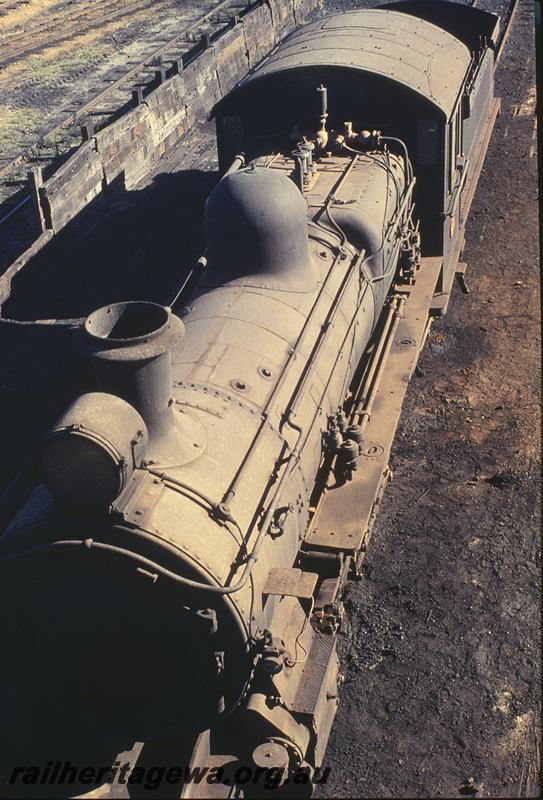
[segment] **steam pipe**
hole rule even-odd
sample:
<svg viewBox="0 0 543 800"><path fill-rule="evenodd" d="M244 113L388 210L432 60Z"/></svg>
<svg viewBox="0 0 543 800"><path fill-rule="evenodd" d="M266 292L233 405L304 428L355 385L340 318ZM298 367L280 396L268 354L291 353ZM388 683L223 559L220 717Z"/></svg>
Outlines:
<svg viewBox="0 0 543 800"><path fill-rule="evenodd" d="M406 166L406 170L408 177L408 184L413 180L413 175L412 166L409 157L406 145L402 140L396 137L388 136L380 136L380 142L389 142L397 144L401 147L404 157Z"/></svg>
<svg viewBox="0 0 543 800"><path fill-rule="evenodd" d="M234 158L231 165L226 171L223 176L223 178L235 172L241 168L245 167L245 153L238 153Z"/></svg>
<svg viewBox="0 0 543 800"><path fill-rule="evenodd" d="M351 422L358 422L362 431L366 427L372 412L373 404L382 376L384 368L394 340L394 337L402 317L402 312L407 299L405 296L394 297L394 305L391 304L387 319L388 330L378 353L376 353L370 372L371 376L367 376L371 382L369 390L365 397L360 399L357 403L351 418Z"/></svg>

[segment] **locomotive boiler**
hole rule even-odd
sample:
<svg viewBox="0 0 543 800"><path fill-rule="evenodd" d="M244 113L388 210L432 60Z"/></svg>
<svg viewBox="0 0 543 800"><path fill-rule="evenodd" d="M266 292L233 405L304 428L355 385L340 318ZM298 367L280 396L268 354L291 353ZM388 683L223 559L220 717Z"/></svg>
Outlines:
<svg viewBox="0 0 543 800"><path fill-rule="evenodd" d="M225 731L232 753L242 761L289 772L301 764L320 765L337 706L336 620L315 613L319 591L327 577L324 553L311 554L305 542L319 477L332 466L336 487L351 479L363 441L360 427L349 418L350 385L383 309L399 287L413 283L420 265L420 236L413 203L416 184L431 250L444 254L443 284L458 235L435 231L437 191L425 179L434 170L445 182L446 143L475 53L452 34L410 13L379 10L338 15L306 27L283 45L216 108L222 177L207 201L205 215L206 248L176 309L142 301L113 303L90 314L77 333L75 347L94 366L96 389L75 399L42 442L36 461L40 473L26 502L16 509L1 541L3 628L10 668L33 699L33 713L48 719L59 739L83 721L87 737L128 747L137 742L185 740L191 749L204 731ZM423 61L429 81L423 85L415 63L384 73L378 66L381 39ZM330 52L350 61L349 47L369 64L331 62Z"/></svg>

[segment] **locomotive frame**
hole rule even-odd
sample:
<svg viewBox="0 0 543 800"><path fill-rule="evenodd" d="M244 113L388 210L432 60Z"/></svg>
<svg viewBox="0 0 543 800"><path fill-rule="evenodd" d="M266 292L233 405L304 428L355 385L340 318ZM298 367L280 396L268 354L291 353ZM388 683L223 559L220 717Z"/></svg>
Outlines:
<svg viewBox="0 0 543 800"><path fill-rule="evenodd" d="M410 80L400 69L394 75L376 62L364 64L364 31L355 51L339 41L327 65L328 75L338 70L344 80L357 69L359 81L375 79L375 98L394 84L396 117L390 127L406 145L418 180L414 193L416 208L421 220L422 262L411 286L394 284L389 294L397 300L383 314L378 328L363 357L357 383L352 388L352 408L359 410L364 436L360 468L340 487L328 492L325 477L316 491L318 495L306 538L296 566L320 574L319 589L312 613L332 638L342 621L341 591L348 577L361 578L361 566L383 494L392 476L389 459L405 395L433 321L446 313L456 277L463 293L468 292L465 276L467 265L461 261L466 224L496 118L500 110L500 99L494 97L494 68L500 25L499 17L478 9L441 0L403 0L380 7L415 17L423 31L427 22L455 37L469 50L469 61L453 64L440 92L422 91L421 74ZM247 150L248 142L259 138L259 124L270 119L268 110L278 108L290 79L296 86L297 74L306 70L315 84L326 77L315 68L326 44L330 48L330 32L320 31L318 22L295 33L215 107L220 168L225 172L239 153ZM308 656L305 680L324 689L328 697L337 697L336 680L330 672L330 660L317 651ZM225 767L233 758L215 749L209 735L201 736L190 763ZM416 38L420 31L417 26L400 42L394 41L396 57L399 48L416 49ZM231 788L206 786L205 796L231 796ZM193 785L185 787L182 797L204 797L199 787ZM336 711L330 710L320 722L324 729L330 728ZM285 574L280 576L277 591L284 591ZM291 587L301 580L292 570Z"/></svg>

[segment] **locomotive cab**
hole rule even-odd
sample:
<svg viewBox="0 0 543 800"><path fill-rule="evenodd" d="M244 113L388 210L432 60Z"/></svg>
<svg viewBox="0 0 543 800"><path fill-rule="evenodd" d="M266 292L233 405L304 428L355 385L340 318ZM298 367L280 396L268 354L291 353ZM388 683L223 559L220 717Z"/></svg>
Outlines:
<svg viewBox="0 0 543 800"><path fill-rule="evenodd" d="M226 171L236 154L243 151L250 157L288 146L290 133L302 131L319 116L319 98L314 88L322 84L328 88L329 104L328 126L340 131L348 119L356 130L376 130L404 141L417 179L413 195L419 219L423 256L443 256L440 289L450 286L463 242L466 217L486 147L485 134L491 127L498 106L493 101L494 51L499 29L499 18L494 14L444 1L407 0L380 8L334 15L308 25L288 37L255 72L251 74L215 107L220 168Z"/></svg>

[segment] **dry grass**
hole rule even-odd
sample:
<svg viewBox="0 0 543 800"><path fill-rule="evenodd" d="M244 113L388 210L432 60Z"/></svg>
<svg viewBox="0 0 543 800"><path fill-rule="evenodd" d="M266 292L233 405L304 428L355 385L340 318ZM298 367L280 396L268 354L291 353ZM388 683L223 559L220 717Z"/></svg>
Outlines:
<svg viewBox="0 0 543 800"><path fill-rule="evenodd" d="M11 31L18 32L27 24L36 20L46 12L57 6L65 5L65 3L59 3L58 0L30 0L25 4L20 4L15 8L11 9L0 17L0 33L5 34Z"/></svg>
<svg viewBox="0 0 543 800"><path fill-rule="evenodd" d="M195 2L180 3L173 0L164 0L160 2L147 2L142 8L116 19L100 21L98 16L94 29L78 31L61 43L55 44L16 60L0 70L0 155L12 156L39 139L39 131L54 125L67 115L67 110L75 110L101 86L102 77L112 69L123 67L127 61L145 57L149 51L145 36L151 37L164 27L173 34L176 23L180 27L184 19L195 14L199 4ZM21 5L0 16L0 36L19 33L33 25L42 24L44 12L49 12L49 18L58 18L60 27L63 13L70 13L82 6L51 0L32 0L27 4ZM100 0L91 0L83 5L87 11L103 6L105 10L121 8L126 2L114 4Z"/></svg>

